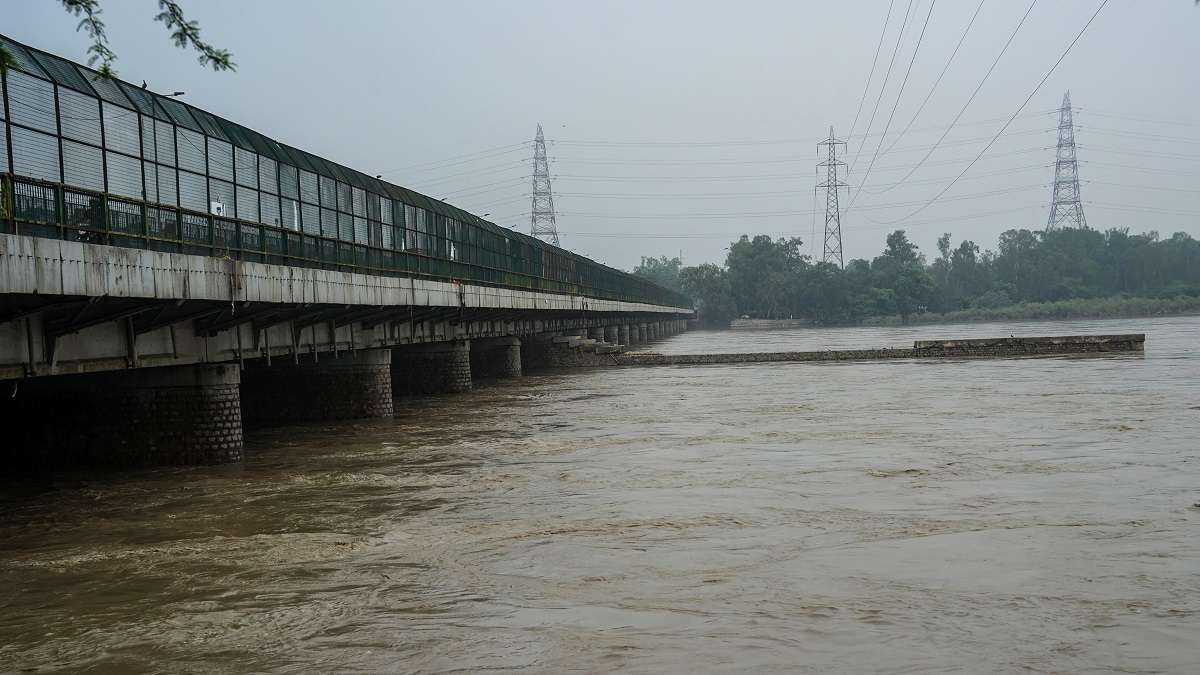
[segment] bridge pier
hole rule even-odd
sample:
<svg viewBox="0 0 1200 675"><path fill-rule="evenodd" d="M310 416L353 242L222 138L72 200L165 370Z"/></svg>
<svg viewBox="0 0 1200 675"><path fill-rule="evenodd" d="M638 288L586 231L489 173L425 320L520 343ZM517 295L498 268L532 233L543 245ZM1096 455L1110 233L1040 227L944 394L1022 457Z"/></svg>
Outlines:
<svg viewBox="0 0 1200 675"><path fill-rule="evenodd" d="M0 403L0 422L5 430L5 463L40 470L68 468L79 465L125 467L160 465L198 465L240 461L243 445L238 366L230 364L158 367L90 374L55 376L5 382L5 395Z"/></svg>
<svg viewBox="0 0 1200 675"><path fill-rule="evenodd" d="M473 378L503 378L520 377L523 371L521 354L522 342L518 337L502 337L490 339L473 340L470 349L471 374Z"/></svg>
<svg viewBox="0 0 1200 675"><path fill-rule="evenodd" d="M618 325L618 344L624 346L630 345L630 326L626 324Z"/></svg>
<svg viewBox="0 0 1200 675"><path fill-rule="evenodd" d="M619 340L619 330L617 325L609 325L604 328L604 341L613 344L618 344Z"/></svg>
<svg viewBox="0 0 1200 675"><path fill-rule="evenodd" d="M473 387L470 356L471 346L469 339L460 341L398 347L392 350L391 372L393 392L397 395L422 395L468 391Z"/></svg>
<svg viewBox="0 0 1200 675"><path fill-rule="evenodd" d="M372 349L342 352L337 359L333 354L324 354L316 361L304 361L298 364L279 360L269 367L263 361L249 362L242 376L241 392L243 413L247 427L296 422L361 418L390 417L393 413L391 367L391 349Z"/></svg>
<svg viewBox="0 0 1200 675"><path fill-rule="evenodd" d="M601 341L605 340L605 329L602 327L593 327L586 330L586 337L596 340Z"/></svg>

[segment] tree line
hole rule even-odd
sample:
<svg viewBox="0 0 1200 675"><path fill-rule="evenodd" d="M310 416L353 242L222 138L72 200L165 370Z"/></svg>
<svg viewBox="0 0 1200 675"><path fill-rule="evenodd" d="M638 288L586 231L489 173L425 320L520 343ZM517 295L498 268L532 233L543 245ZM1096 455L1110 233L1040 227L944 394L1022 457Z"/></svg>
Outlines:
<svg viewBox="0 0 1200 675"><path fill-rule="evenodd" d="M1107 298L1200 298L1200 241L1181 231L1164 240L1154 231L1131 235L1127 227L1101 231L1087 227L1039 231L1015 229L1001 233L996 250L982 250L974 241L962 240L955 246L949 233L937 239L938 255L930 262L901 229L888 234L883 251L872 260L852 259L842 268L801 255L801 239L743 235L729 246L724 266L710 263L684 268L678 258L644 257L633 273L691 296L704 324L725 326L733 317L807 319L817 324L856 324L872 318L897 317L905 324L914 318L972 310L988 311L1028 304Z"/></svg>

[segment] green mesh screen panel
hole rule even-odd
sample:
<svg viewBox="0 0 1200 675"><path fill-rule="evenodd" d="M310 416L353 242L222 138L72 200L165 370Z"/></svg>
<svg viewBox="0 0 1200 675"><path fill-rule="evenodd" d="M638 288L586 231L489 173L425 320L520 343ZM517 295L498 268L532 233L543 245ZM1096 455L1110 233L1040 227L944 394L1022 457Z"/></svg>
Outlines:
<svg viewBox="0 0 1200 675"><path fill-rule="evenodd" d="M58 57L39 52L33 52L33 54L45 71L57 84L68 87L90 95L95 93L87 81L81 76L72 63Z"/></svg>
<svg viewBox="0 0 1200 675"><path fill-rule="evenodd" d="M38 63L33 58L30 51L26 50L23 46L11 41L0 35L0 45L3 45L12 55L19 69L30 74L45 78L48 76Z"/></svg>
<svg viewBox="0 0 1200 675"><path fill-rule="evenodd" d="M111 79L102 77L96 72L76 64L76 70L88 83L100 98L108 102L128 108L136 107L123 92L117 82Z"/></svg>
<svg viewBox="0 0 1200 675"><path fill-rule="evenodd" d="M147 91L124 82L118 82L120 89L134 105L138 112L166 121L173 121L161 107L157 105L153 96ZM191 126L195 128L194 122Z"/></svg>
<svg viewBox="0 0 1200 675"><path fill-rule="evenodd" d="M162 109L165 110L170 117L175 123L193 130L207 132L202 126L197 123L187 107L172 98L164 97L155 97L155 100Z"/></svg>

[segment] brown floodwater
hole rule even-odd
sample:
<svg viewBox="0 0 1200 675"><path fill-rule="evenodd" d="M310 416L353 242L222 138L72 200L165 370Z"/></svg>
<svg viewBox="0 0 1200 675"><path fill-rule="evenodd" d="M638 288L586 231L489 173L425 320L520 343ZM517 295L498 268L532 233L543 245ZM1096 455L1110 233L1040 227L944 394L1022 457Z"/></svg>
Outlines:
<svg viewBox="0 0 1200 675"><path fill-rule="evenodd" d="M728 672L1049 672L1196 673L1200 668L1200 419L1200 318L683 334L651 347L672 353L906 345L917 337L1147 332L1146 355L972 361L760 364L564 371L481 385L469 394L398 402L395 419L292 427L249 434L242 466L6 480L0 486L0 670L88 672L477 672L481 671L691 673Z"/></svg>

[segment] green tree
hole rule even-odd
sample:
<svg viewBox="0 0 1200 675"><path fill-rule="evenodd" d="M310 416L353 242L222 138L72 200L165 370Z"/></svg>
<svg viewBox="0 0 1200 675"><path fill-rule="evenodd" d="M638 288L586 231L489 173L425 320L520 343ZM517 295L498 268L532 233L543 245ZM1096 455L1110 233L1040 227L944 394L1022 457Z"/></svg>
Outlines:
<svg viewBox="0 0 1200 675"><path fill-rule="evenodd" d="M886 247L883 253L872 261L871 268L876 287L890 292L890 297L885 294L877 297L877 304L889 305L893 313L900 315L903 322L907 323L910 316L925 309L932 296L933 281L916 246L908 239L904 230L897 230L887 236Z"/></svg>
<svg viewBox="0 0 1200 675"><path fill-rule="evenodd" d="M647 279L660 286L674 290L681 290L680 277L681 260L677 258L668 258L664 256L656 258L643 256L639 265L634 268L633 274Z"/></svg>
<svg viewBox="0 0 1200 675"><path fill-rule="evenodd" d="M679 278L683 291L694 300L699 321L706 326L728 326L731 319L737 317L737 310L730 287L729 276L725 269L712 263L708 263L698 266L682 268L679 272Z"/></svg>
<svg viewBox="0 0 1200 675"><path fill-rule="evenodd" d="M772 240L768 235L757 235L752 239L744 235L730 246L726 261L732 294L739 312L753 316L767 318L777 318L786 317L795 313L795 300L800 297L799 286L807 260L799 253L802 242L797 238Z"/></svg>

